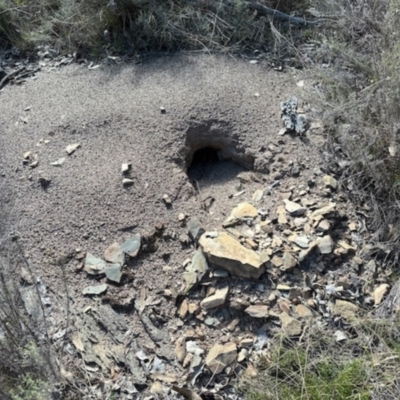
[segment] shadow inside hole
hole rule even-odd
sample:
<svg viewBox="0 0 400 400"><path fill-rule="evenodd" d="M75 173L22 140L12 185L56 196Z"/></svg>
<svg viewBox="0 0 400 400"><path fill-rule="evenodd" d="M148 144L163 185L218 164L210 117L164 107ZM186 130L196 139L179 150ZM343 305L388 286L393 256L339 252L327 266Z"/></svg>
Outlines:
<svg viewBox="0 0 400 400"><path fill-rule="evenodd" d="M187 170L188 177L192 183L201 181L203 186L211 185L226 182L235 179L239 173L245 171L245 169L231 160L221 160L221 155L220 150L210 147L205 147L196 151L193 155L192 161Z"/></svg>

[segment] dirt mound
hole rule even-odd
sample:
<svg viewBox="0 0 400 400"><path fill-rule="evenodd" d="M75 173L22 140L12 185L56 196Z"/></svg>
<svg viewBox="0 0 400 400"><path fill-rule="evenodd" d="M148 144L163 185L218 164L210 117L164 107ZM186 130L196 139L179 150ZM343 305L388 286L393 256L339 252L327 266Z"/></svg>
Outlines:
<svg viewBox="0 0 400 400"><path fill-rule="evenodd" d="M323 139L316 125L307 137L278 134L282 127L280 103L301 92L296 74L276 72L246 61L210 56L179 56L155 60L143 65L129 65L92 69L75 65L59 69L48 68L19 87L7 86L0 95L3 148L1 158L3 170L2 183L13 190L12 223L35 271L47 288L51 299L51 335L60 347L68 344L64 362L67 370L77 363L89 373L113 381L124 399L151 388L165 394L163 386L150 382L195 382L201 372L198 384L205 385L213 377L214 391L225 386L216 375L226 366L225 373L231 374L236 353L263 341L263 336L275 323L266 323L266 306L277 284L299 283L304 277L301 268L291 271L300 260L289 255L296 249L283 247L264 224L263 231L282 251L282 255L265 254L275 268L254 282L216 269L204 282L189 268L197 243L188 234L188 220L195 218L213 238L238 203L251 202L256 215L238 217L243 226L239 232L230 226L229 234L250 252L261 246L252 232L254 225L270 219L282 233L306 225L301 217L334 201L342 204L338 208L350 220L352 215L347 202L336 189L333 177L324 177L321 154ZM111 280L104 277L105 257L117 262L132 242L119 254L117 248L139 234L142 248L110 272ZM293 243L304 250L309 241L303 235L312 235L322 217ZM289 210L309 195L316 201L305 204L300 215ZM291 317L285 301L287 318L281 322L297 331L300 325ZM333 252L333 242L319 244L322 254ZM325 220L320 232L328 232L335 224ZM292 275L282 279L280 261ZM87 273L88 253L92 267L102 273ZM326 267L315 264L313 272L322 275ZM308 104L299 103L300 112L310 111ZM191 276L198 286L189 292ZM238 353L244 362L248 350Z"/></svg>

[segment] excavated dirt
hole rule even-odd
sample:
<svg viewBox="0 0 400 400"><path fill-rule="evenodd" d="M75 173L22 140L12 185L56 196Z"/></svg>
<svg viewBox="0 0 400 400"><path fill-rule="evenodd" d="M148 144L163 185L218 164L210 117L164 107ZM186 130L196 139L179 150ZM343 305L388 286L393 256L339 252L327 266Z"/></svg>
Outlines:
<svg viewBox="0 0 400 400"><path fill-rule="evenodd" d="M306 138L291 135L277 136L281 128L280 103L295 94L302 100L302 89L295 83L302 78L297 71L278 72L237 59L209 56L176 56L152 60L142 65L104 66L90 71L85 65L74 65L58 69L44 69L20 86L6 86L0 94L1 154L1 187L6 188L11 216L9 230L16 232L36 275L41 277L52 301L51 334L65 328L67 314L72 315L71 324L62 340L69 343L74 333L85 329L82 324L90 310L113 306L138 347L148 354L158 354L166 360L169 369L181 376L182 367L174 359L175 340L183 331L201 329L204 350L226 337L230 333L223 328L237 316L226 307L217 315L219 326L206 325L194 318L181 322L176 313L183 287L183 262L196 251L193 243L182 243L182 235L187 235L187 226L179 221L179 214L198 218L206 230L218 230L235 205L243 201L251 201L254 192L260 188L267 193L257 205L257 209L274 210L280 203L279 193L294 190L321 174L323 137L316 131L309 132ZM144 236L145 250L125 268L121 285L109 283L106 295L92 298L81 294L84 287L97 282L82 271L82 260L75 255L89 253L102 258L106 247L115 242L121 243L136 232ZM153 322L170 335L170 342L153 343L132 305L144 286L147 295L156 297ZM231 283L250 303L255 293L271 284L266 276L255 284L232 277ZM235 331L237 336L257 331L263 323L243 317ZM71 350L64 350L66 368L80 358ZM111 344L110 330L101 329L96 340ZM244 183L237 180L237 174L252 170L252 178ZM73 154L67 155L65 147L75 143L81 144ZM126 176L121 173L121 163L132 164ZM30 161L24 165L24 153L31 151ZM133 185L123 186L123 178L133 179ZM66 158L61 166L50 165L61 158ZM149 386L137 385L135 389L147 391ZM310 112L308 105L300 102L300 108ZM162 198L168 196L172 203L169 207ZM101 371L107 378L109 366ZM38 166L29 167L36 159ZM318 185L311 190L318 193ZM201 297L198 290L193 297Z"/></svg>

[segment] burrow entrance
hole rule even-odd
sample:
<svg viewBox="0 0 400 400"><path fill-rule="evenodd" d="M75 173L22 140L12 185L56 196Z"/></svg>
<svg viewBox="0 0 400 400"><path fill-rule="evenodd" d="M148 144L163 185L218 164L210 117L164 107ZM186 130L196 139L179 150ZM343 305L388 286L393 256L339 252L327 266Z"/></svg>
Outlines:
<svg viewBox="0 0 400 400"><path fill-rule="evenodd" d="M245 171L252 170L254 166L254 157L246 153L245 148L240 141L237 135L233 134L231 128L228 124L213 120L188 128L186 133L185 150L185 164L187 175L194 188L199 195L203 209L210 211L214 215L218 215L224 213L236 199L234 195L241 190L240 183L237 178L238 174Z"/></svg>
<svg viewBox="0 0 400 400"><path fill-rule="evenodd" d="M246 153L237 136L231 132L229 124L219 121L211 120L204 123L189 127L186 133L185 150L185 164L188 177L192 182L201 180L208 181L208 184L215 183L228 180L237 176L241 171L253 169L254 163L254 157Z"/></svg>

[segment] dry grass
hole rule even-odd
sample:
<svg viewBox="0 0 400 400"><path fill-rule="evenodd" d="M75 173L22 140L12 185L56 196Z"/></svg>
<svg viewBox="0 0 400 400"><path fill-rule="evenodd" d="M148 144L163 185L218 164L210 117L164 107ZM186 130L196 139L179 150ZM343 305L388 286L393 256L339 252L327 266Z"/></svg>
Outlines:
<svg viewBox="0 0 400 400"><path fill-rule="evenodd" d="M81 51L90 51L92 55L103 53L104 45L109 52L146 51L171 51L185 49L215 51L240 51L262 47L271 43L271 17L250 10L244 0L120 0L101 1L93 0L72 1L68 0L0 0L0 40L11 42L22 49L31 49L39 43L48 43L64 52ZM301 13L307 8L309 0L296 1L295 7L289 0L271 1L260 0L261 4L289 12L296 11ZM274 21L277 28L281 25L278 21Z"/></svg>
<svg viewBox="0 0 400 400"><path fill-rule="evenodd" d="M348 188L355 201L359 203L366 203L374 210L370 228L375 232L374 241L391 241L392 254L396 261L400 242L400 232L398 228L400 217L400 98L400 77L398 70L400 55L400 33L397 27L400 15L400 0L381 1L373 0L348 1L344 0L331 0L325 3L322 12L326 16L325 45L321 50L321 57L331 66L320 75L323 82L323 96L327 109L325 114L332 153L336 155L336 160L341 166L343 186Z"/></svg>
<svg viewBox="0 0 400 400"><path fill-rule="evenodd" d="M396 324L388 324L388 321L370 320L363 320L352 326L348 333L349 339L341 343L336 342L331 329L315 326L309 326L306 334L298 341L291 341L280 338L276 338L272 343L267 356L260 359L257 365L259 372L258 376L250 378L243 374L240 385L248 400L328 400L332 399L341 400L378 400L397 399L400 395L400 382L397 373L400 367L400 354L399 331Z"/></svg>

